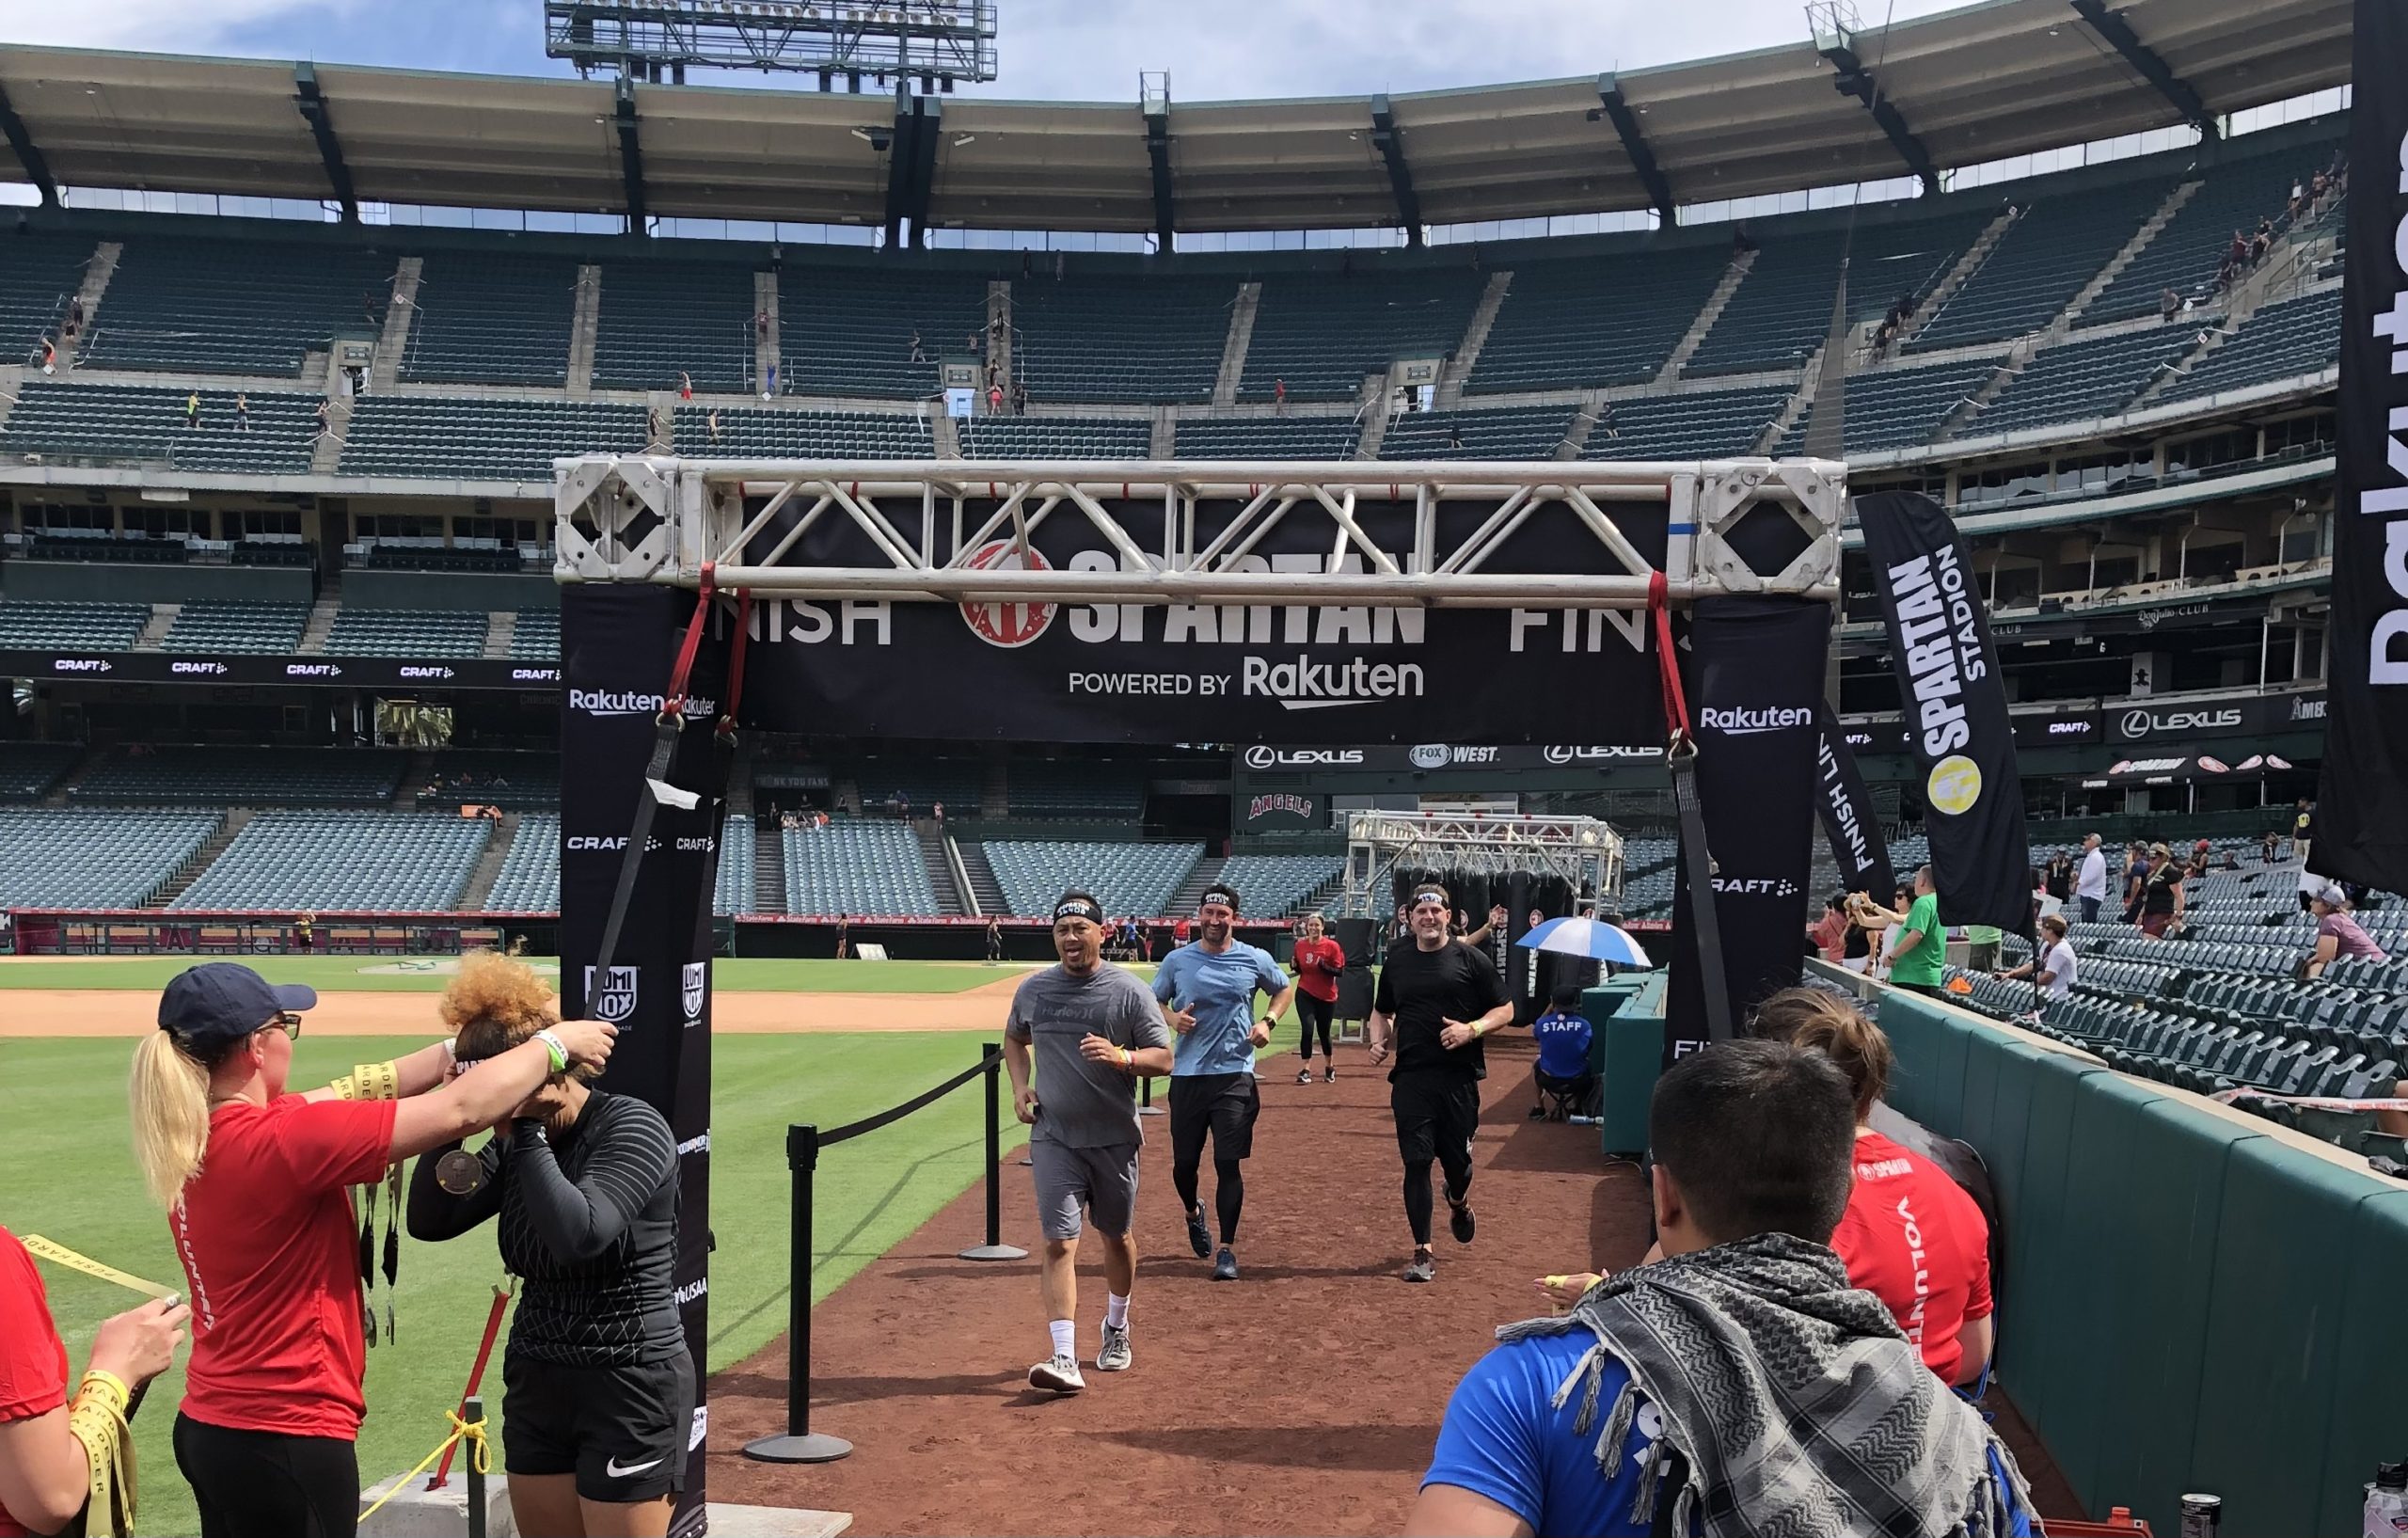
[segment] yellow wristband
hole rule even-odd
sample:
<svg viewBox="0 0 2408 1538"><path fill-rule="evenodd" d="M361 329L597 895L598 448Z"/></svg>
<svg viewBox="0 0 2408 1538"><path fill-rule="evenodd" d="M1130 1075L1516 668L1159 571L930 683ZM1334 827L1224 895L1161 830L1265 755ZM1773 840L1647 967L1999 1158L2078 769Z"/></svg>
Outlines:
<svg viewBox="0 0 2408 1538"><path fill-rule="evenodd" d="M1477 1039L1484 1035L1486 1027L1484 1022L1476 1022L1471 1024L1470 1028L1472 1036Z"/></svg>
<svg viewBox="0 0 2408 1538"><path fill-rule="evenodd" d="M1120 1065L1125 1070L1133 1065L1133 1052L1125 1046L1120 1048L1121 1057Z"/></svg>
<svg viewBox="0 0 2408 1538"><path fill-rule="evenodd" d="M120 1378L105 1370L88 1369L80 1380L75 1399L80 1402L88 1396L100 1401L121 1419L127 1414L132 1399L131 1387Z"/></svg>
<svg viewBox="0 0 2408 1538"><path fill-rule="evenodd" d="M337 1079L332 1086L338 1098L349 1101L383 1101L398 1099L398 1069L392 1059L379 1063L356 1065L352 1073Z"/></svg>

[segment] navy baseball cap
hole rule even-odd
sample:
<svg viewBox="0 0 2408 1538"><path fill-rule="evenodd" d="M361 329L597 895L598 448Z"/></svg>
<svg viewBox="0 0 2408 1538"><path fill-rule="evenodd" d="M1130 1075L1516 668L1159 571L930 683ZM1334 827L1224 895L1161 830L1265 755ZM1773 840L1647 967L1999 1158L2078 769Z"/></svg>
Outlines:
<svg viewBox="0 0 2408 1538"><path fill-rule="evenodd" d="M191 967L174 977L162 993L158 1023L189 1049L202 1049L228 1045L271 1024L281 1012L309 1010L318 1002L314 989L304 985L272 985L251 968L235 962L210 962Z"/></svg>

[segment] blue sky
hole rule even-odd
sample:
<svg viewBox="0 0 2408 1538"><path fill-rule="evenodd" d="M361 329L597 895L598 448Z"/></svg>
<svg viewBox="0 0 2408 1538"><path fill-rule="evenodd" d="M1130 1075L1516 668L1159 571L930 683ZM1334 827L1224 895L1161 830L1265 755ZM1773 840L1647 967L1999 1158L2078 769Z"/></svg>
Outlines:
<svg viewBox="0 0 2408 1538"><path fill-rule="evenodd" d="M1133 100L1139 71L1170 70L1174 100L1402 91L1627 69L1767 45L1806 46L1806 22L1796 0L1000 0L1002 79L986 93L1026 99ZM0 37L14 42L246 55L520 74L563 71L544 55L536 0L0 0ZM1893 11L1901 20L1952 8L1952 0L1858 0L1868 24Z"/></svg>

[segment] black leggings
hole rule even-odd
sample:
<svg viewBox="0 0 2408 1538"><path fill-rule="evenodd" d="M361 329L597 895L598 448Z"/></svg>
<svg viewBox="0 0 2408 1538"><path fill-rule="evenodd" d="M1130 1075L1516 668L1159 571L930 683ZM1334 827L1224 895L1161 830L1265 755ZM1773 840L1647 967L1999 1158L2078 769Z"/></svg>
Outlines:
<svg viewBox="0 0 2408 1538"><path fill-rule="evenodd" d="M1334 1063L1334 1051L1332 1047L1332 1020L1335 1001L1323 1001L1299 989L1295 996L1295 1007L1300 1028L1300 1050L1303 1059L1307 1062L1311 1059L1314 1035L1317 1027L1323 1054Z"/></svg>
<svg viewBox="0 0 2408 1538"><path fill-rule="evenodd" d="M1215 1207L1221 1244L1226 1246L1235 1244L1244 1200L1243 1165L1241 1161L1215 1159L1214 1165L1216 1178ZM1194 1213L1198 1206L1199 1166L1173 1165L1173 1182L1184 1211Z"/></svg>
<svg viewBox="0 0 2408 1538"><path fill-rule="evenodd" d="M352 1538L356 1527L359 1486L356 1444L351 1440L229 1429L204 1424L179 1413L173 1427L172 1442L177 1465L197 1498L201 1538Z"/></svg>
<svg viewBox="0 0 2408 1538"><path fill-rule="evenodd" d="M1403 1197L1407 1218L1417 1247L1425 1248L1431 1245L1434 1201L1430 1161L1406 1164L1403 1175ZM1445 1158L1449 1199L1450 1204L1458 1203L1467 1197L1471 1177L1470 1162L1466 1150L1460 1171L1452 1167L1456 1162L1452 1157Z"/></svg>

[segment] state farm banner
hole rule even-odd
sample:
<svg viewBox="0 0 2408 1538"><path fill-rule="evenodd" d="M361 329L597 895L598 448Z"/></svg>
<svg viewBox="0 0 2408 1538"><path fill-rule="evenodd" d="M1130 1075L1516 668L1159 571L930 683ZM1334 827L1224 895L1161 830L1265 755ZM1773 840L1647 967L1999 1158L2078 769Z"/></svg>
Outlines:
<svg viewBox="0 0 2408 1538"><path fill-rule="evenodd" d="M1229 605L787 599L756 603L747 680L747 723L816 735L1022 740L1425 745L1441 729L1448 743L1644 743L1659 734L1658 686L1643 613L1574 609L1436 609L1347 602L1346 584L1368 568L1323 509L1300 505L1253 537L1226 570L1327 575L1326 595L1309 602ZM1064 506L1029 524L1025 555L1009 535L980 543L959 563L993 569L1114 570L1129 558L1093 519ZM1484 571L1603 574L1619 568L1576 522L1532 519L1485 555ZM883 561L849 518L812 521L785 560L832 566ZM1402 569L1413 569L1414 505L1408 500L1356 503L1354 521ZM1664 505L1616 501L1613 519L1642 558L1660 563L1669 534ZM1207 501L1196 508L1196 543L1205 547L1244 504ZM1478 506L1442 502L1437 515L1450 536L1480 525ZM783 542L805 509L784 508L756 538L763 550ZM1145 549L1143 515L1162 515L1108 503L1129 524L1115 532ZM965 545L993 505L972 502L962 515Z"/></svg>
<svg viewBox="0 0 2408 1538"><path fill-rule="evenodd" d="M2350 142L2351 177L2339 372L2329 711L2310 866L2319 873L2394 892L2408 889L2408 15L2396 0L2356 0L2353 39L2355 94Z"/></svg>
<svg viewBox="0 0 2408 1538"><path fill-rule="evenodd" d="M1947 924L1981 924L2026 933L2031 924L2030 871L2024 804L2016 760L2013 726L1980 593L1946 509L1919 492L1886 492L1853 499L1884 615L1911 752L1920 770L1940 916Z"/></svg>
<svg viewBox="0 0 2408 1538"><path fill-rule="evenodd" d="M1871 799L1844 731L1826 700L1817 705L1816 809L1846 891L1870 894L1886 902L1895 887L1884 838Z"/></svg>

